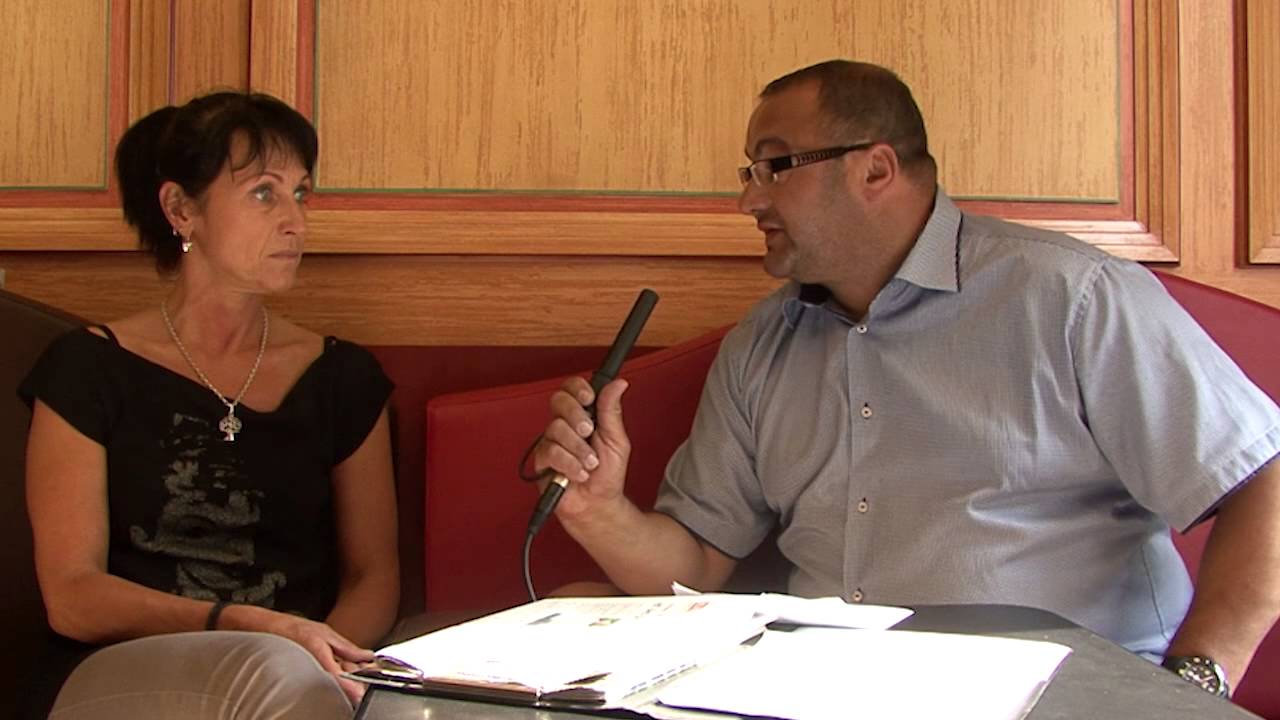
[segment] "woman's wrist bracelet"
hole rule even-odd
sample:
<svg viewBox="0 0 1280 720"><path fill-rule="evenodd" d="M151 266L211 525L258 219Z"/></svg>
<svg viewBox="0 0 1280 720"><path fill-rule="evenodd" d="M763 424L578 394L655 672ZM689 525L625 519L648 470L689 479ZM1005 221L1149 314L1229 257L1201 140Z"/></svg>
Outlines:
<svg viewBox="0 0 1280 720"><path fill-rule="evenodd" d="M206 619L205 630L210 631L216 630L220 616L225 607L231 603L223 600L217 600L210 609Z"/></svg>

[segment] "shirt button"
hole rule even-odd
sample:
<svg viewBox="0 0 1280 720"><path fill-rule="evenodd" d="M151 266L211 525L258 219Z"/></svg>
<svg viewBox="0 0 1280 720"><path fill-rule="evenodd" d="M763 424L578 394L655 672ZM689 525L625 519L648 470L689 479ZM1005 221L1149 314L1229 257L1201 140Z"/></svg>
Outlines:
<svg viewBox="0 0 1280 720"><path fill-rule="evenodd" d="M861 416L865 419L871 418L873 413L869 405L864 403L860 411Z"/></svg>
<svg viewBox="0 0 1280 720"><path fill-rule="evenodd" d="M865 334L868 330L867 324L860 323L854 326L855 331L859 334Z"/></svg>
<svg viewBox="0 0 1280 720"><path fill-rule="evenodd" d="M860 589L856 589L850 596L850 601L854 603L861 603L864 597L863 593Z"/></svg>
<svg viewBox="0 0 1280 720"><path fill-rule="evenodd" d="M858 513L866 513L869 508L869 502L864 498L856 505Z"/></svg>

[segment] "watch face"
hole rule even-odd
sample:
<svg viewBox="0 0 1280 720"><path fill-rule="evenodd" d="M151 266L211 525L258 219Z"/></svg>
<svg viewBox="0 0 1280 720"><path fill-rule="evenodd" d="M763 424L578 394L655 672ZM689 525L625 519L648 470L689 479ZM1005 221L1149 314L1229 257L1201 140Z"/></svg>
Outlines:
<svg viewBox="0 0 1280 720"><path fill-rule="evenodd" d="M1208 658L1197 656L1178 658L1175 671L1180 677L1200 687L1206 691L1216 695L1222 696L1226 694L1226 686L1222 672L1215 662Z"/></svg>

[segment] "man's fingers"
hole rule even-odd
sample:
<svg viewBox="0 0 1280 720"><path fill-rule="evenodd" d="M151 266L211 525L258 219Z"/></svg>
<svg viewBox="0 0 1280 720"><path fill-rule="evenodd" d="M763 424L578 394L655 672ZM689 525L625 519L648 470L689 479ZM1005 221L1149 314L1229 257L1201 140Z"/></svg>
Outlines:
<svg viewBox="0 0 1280 720"><path fill-rule="evenodd" d="M564 391L559 391L551 397L550 406L553 417L563 422L579 437L588 437L594 429L590 413L585 408L579 397L574 396ZM588 385L587 390L589 396L590 390Z"/></svg>
<svg viewBox="0 0 1280 720"><path fill-rule="evenodd" d="M560 420L555 420L548 427L535 453L535 465L539 470L550 468L572 479L585 479L585 473L597 465L598 461L590 444Z"/></svg>
<svg viewBox="0 0 1280 720"><path fill-rule="evenodd" d="M602 389L596 405L596 416L600 439L614 446L630 444L627 438L623 420L622 397L630 385L625 379L617 379L609 383Z"/></svg>
<svg viewBox="0 0 1280 720"><path fill-rule="evenodd" d="M587 441L562 418L556 418L549 423L542 437L540 449L545 449L549 446L560 446L572 452L576 451L580 452L586 449Z"/></svg>
<svg viewBox="0 0 1280 720"><path fill-rule="evenodd" d="M575 375L567 378L562 382L561 391L578 398L581 405L586 405L591 403L593 393L590 384L584 377Z"/></svg>

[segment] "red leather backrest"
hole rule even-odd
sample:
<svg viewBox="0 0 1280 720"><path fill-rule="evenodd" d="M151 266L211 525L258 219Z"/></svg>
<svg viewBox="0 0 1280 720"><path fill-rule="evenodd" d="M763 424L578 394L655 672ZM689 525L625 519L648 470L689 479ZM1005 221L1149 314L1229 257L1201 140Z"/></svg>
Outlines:
<svg viewBox="0 0 1280 720"><path fill-rule="evenodd" d="M1226 291L1166 273L1156 272L1157 276L1174 299L1195 318L1200 325L1254 382L1274 399L1280 398L1280 310Z"/></svg>
<svg viewBox="0 0 1280 720"><path fill-rule="evenodd" d="M521 549L526 525L537 495L534 487L519 480L517 467L522 455L549 420L548 401L561 379L435 397L426 404L425 475L425 598L427 611L471 610L505 607L527 600L521 573ZM619 374L631 383L624 400L624 417L633 447L626 492L640 507L651 507L668 458L688 434L706 374L726 327L687 342L648 354L625 364ZM553 519L546 524L534 543L530 570L540 594L572 581L605 579L595 564Z"/></svg>
<svg viewBox="0 0 1280 720"><path fill-rule="evenodd" d="M423 612L424 579L423 574L424 443L425 408L428 400L441 395L543 379L568 368L585 367L603 357L607 349L603 346L525 346L506 348L487 346L393 346L368 346L395 385L390 401L390 413L398 511L401 596L399 606L399 617L410 617ZM633 355L650 352L653 348L635 348Z"/></svg>
<svg viewBox="0 0 1280 720"><path fill-rule="evenodd" d="M1234 294L1173 275L1157 272L1157 276L1169 292L1257 385L1273 399L1280 401L1280 311ZM1237 685L1234 701L1263 717L1280 720L1280 625L1276 625L1260 646L1246 675ZM1194 580L1212 523L1207 521L1185 534L1174 533L1174 541Z"/></svg>

